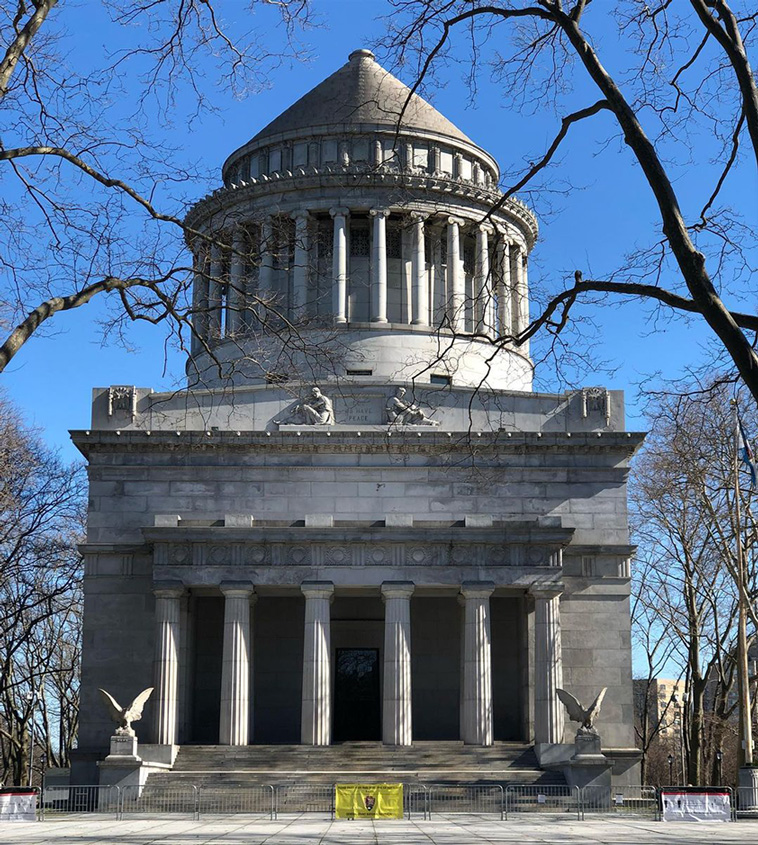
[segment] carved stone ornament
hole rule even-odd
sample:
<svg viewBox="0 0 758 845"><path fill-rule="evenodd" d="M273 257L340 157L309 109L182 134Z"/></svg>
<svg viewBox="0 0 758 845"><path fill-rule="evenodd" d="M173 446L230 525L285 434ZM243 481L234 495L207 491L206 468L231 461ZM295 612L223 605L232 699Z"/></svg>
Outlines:
<svg viewBox="0 0 758 845"><path fill-rule="evenodd" d="M135 732L131 725L132 721L137 721L141 719L145 704L153 691L153 687L149 687L140 693L129 706L123 708L108 692L101 688L97 689L106 706L113 721L117 724L116 735L135 737Z"/></svg>
<svg viewBox="0 0 758 845"><path fill-rule="evenodd" d="M308 398L296 404L282 417L273 421L275 425L294 424L317 426L335 425L335 416L332 401L322 393L318 387L314 386L311 390Z"/></svg>
<svg viewBox="0 0 758 845"><path fill-rule="evenodd" d="M108 396L108 415L112 417L115 413L120 412L128 414L132 420L135 417L137 408L137 392L135 386L121 385L109 387Z"/></svg>
<svg viewBox="0 0 758 845"><path fill-rule="evenodd" d="M420 407L405 400L406 391L405 387L399 387L393 396L389 398L386 408L387 420L388 425L415 425L440 426L440 421L429 418L426 413Z"/></svg>
<svg viewBox="0 0 758 845"><path fill-rule="evenodd" d="M594 722L599 712L608 687L604 687L589 707L585 708L576 698L565 690L558 688L556 691L558 697L565 707L570 720L576 722L580 723L578 734L585 734L596 735L597 732L594 726Z"/></svg>
<svg viewBox="0 0 758 845"><path fill-rule="evenodd" d="M605 387L588 387L582 389L582 418L586 419L591 414L599 412L605 416L606 425L610 424L611 409L610 404L610 393Z"/></svg>

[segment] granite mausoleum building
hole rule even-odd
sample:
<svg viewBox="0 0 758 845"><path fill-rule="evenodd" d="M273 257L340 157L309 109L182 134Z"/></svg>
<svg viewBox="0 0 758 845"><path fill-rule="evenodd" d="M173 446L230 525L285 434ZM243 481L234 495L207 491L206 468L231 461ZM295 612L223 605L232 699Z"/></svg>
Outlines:
<svg viewBox="0 0 758 845"><path fill-rule="evenodd" d="M90 496L86 560L81 726L72 782L93 783L113 729L96 690L103 687L124 702L149 685L156 687L137 728L141 743L164 747L169 766L185 746L327 745L358 740L402 748L424 742L460 742L465 749L509 742L534 745L542 764L575 734L554 691L561 686L588 704L603 686L609 688L597 726L617 783L635 781L629 602L630 558L625 487L629 461L642 437L624 430L623 394L594 387L562 394L534 393L528 347L494 343L529 324L527 260L538 234L535 217L518 199L501 200L497 162L432 107L384 70L367 50L357 50L344 65L227 158L222 187L193 206L187 218L195 261L193 337L186 390L161 394L142 387L116 386L94 389L91 427L72 434L89 465Z"/></svg>

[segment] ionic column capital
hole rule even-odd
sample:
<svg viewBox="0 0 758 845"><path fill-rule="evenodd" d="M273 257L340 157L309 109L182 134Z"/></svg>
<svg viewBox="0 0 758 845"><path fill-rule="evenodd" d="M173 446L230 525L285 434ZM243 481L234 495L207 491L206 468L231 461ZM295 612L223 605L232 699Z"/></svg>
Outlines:
<svg viewBox="0 0 758 845"><path fill-rule="evenodd" d="M454 216L447 217L447 225L461 227L467 222L462 218Z"/></svg>
<svg viewBox="0 0 758 845"><path fill-rule="evenodd" d="M383 601L390 599L410 599L415 589L415 584L410 581L386 581L381 583L381 592Z"/></svg>
<svg viewBox="0 0 758 845"><path fill-rule="evenodd" d="M412 222L417 224L425 222L429 218L429 214L422 212L416 211L411 211L409 216Z"/></svg>
<svg viewBox="0 0 758 845"><path fill-rule="evenodd" d="M333 218L339 216L344 217L348 217L350 214L350 209L345 207L334 207L329 209L329 213Z"/></svg>
<svg viewBox="0 0 758 845"><path fill-rule="evenodd" d="M298 221L306 221L310 220L311 216L308 210L304 209L299 209L292 212L290 216L293 220Z"/></svg>
<svg viewBox="0 0 758 845"><path fill-rule="evenodd" d="M373 217L382 217L387 218L391 213L389 209L370 209L369 214Z"/></svg>
<svg viewBox="0 0 758 845"><path fill-rule="evenodd" d="M478 225L478 231L484 234L489 235L493 234L495 232L495 228L492 224L484 222L480 222Z"/></svg>

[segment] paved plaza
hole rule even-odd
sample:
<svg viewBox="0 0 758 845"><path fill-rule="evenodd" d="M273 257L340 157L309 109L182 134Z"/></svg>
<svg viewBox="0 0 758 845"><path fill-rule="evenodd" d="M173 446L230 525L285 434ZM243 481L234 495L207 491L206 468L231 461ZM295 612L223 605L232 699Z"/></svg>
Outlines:
<svg viewBox="0 0 758 845"><path fill-rule="evenodd" d="M742 821L735 823L670 823L630 819L572 821L564 818L514 819L503 822L472 817L426 821L332 821L299 816L270 821L246 818L193 821L166 820L160 818L122 821L94 819L5 824L0 827L0 842L16 845L67 845L71 843L91 845L110 845L114 843L137 845L280 845L407 845L470 845L484 843L570 843L576 845L650 845L660 843L690 845L742 845L758 841L758 821Z"/></svg>

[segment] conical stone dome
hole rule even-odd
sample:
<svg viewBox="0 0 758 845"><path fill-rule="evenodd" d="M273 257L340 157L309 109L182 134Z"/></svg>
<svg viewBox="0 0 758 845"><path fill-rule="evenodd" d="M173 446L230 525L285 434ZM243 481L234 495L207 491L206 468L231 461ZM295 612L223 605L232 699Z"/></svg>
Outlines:
<svg viewBox="0 0 758 845"><path fill-rule="evenodd" d="M493 339L514 337L529 324L527 258L538 232L534 215L515 198L502 198L497 162L439 112L378 64L368 49L351 52L348 62L312 89L230 155L223 167L223 186L196 204L187 215L187 225L201 234L192 242L197 270L193 300L197 306L192 366L206 384L215 383L215 368L239 384L281 385L308 371L321 380L342 377L396 385L426 382L466 389L484 382L492 389L530 390L533 372L527 345L501 341L493 359ZM285 319L321 358L310 360L297 344L282 346L281 321Z"/></svg>
<svg viewBox="0 0 758 845"><path fill-rule="evenodd" d="M362 48L350 54L348 62L292 105L251 139L253 143L284 134L297 133L325 126L352 124L384 125L394 127L400 126L401 130L440 135L471 144L471 140L443 115L419 96L411 93L409 88L375 61L374 54Z"/></svg>

